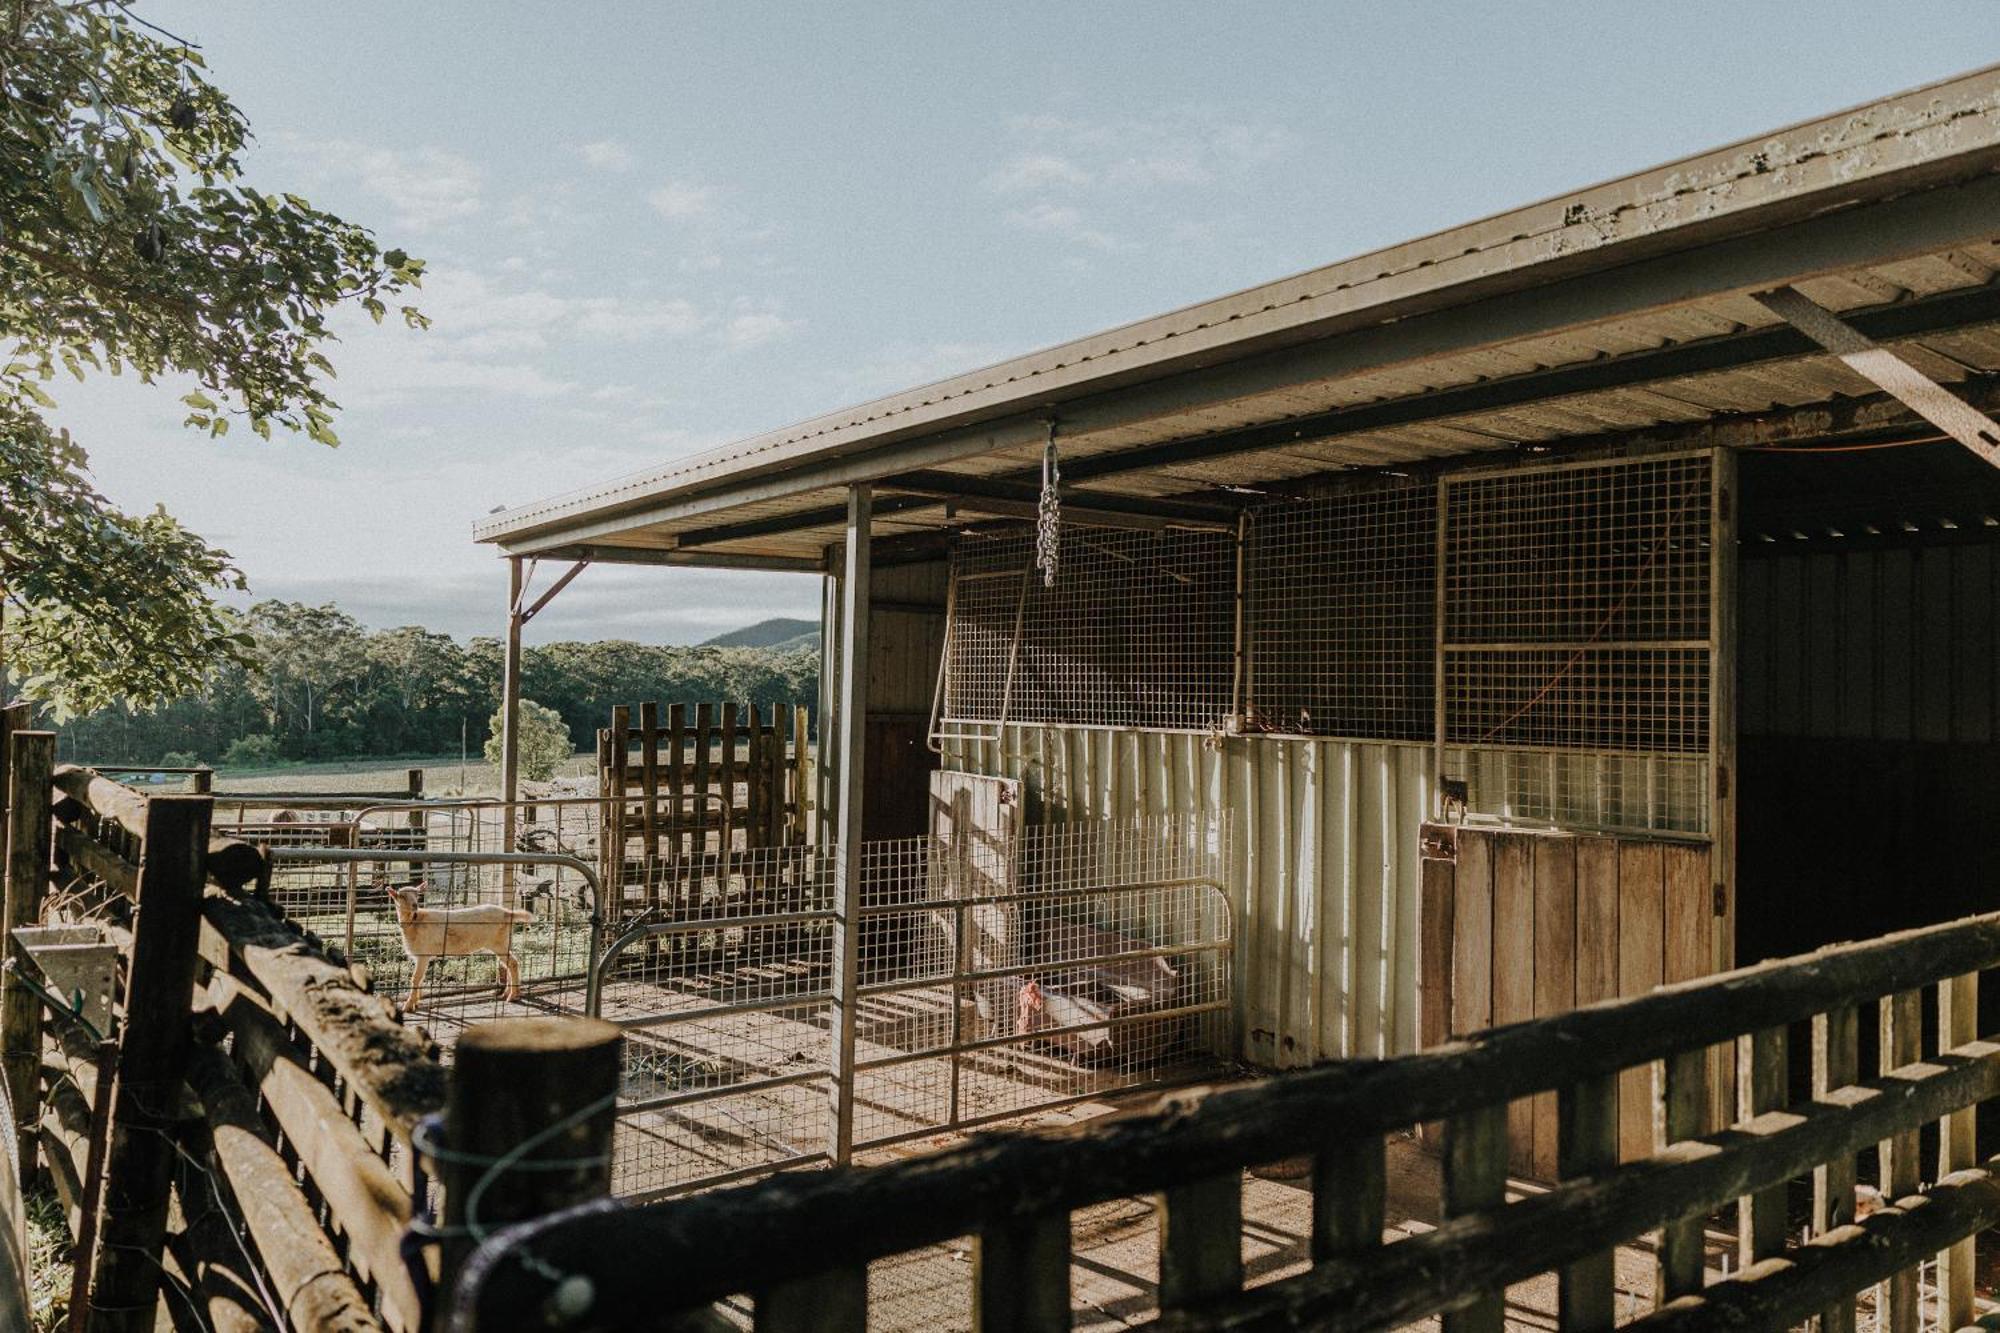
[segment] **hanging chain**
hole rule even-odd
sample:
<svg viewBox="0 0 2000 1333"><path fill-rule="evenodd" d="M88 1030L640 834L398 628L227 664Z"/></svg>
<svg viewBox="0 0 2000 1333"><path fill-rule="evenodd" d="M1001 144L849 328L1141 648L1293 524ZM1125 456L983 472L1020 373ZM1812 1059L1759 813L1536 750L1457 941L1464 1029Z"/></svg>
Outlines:
<svg viewBox="0 0 2000 1333"><path fill-rule="evenodd" d="M1047 424L1047 437L1043 453L1041 490L1037 509L1036 546L1035 555L1037 568L1041 571L1044 587L1052 587L1055 580L1060 554L1060 503L1059 492L1060 474L1056 438L1056 424L1052 418Z"/></svg>

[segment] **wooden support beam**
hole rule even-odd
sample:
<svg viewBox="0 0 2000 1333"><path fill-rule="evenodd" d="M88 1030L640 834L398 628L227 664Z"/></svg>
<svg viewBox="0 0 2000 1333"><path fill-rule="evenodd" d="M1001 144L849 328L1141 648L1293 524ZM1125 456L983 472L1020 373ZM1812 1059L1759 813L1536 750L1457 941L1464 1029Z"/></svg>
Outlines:
<svg viewBox="0 0 2000 1333"><path fill-rule="evenodd" d="M1068 488L1063 492L1063 517L1082 523L1111 527L1125 526L1155 529L1174 527L1221 531L1233 530L1236 516L1231 508L1221 505ZM1038 481L977 475L931 469L900 474L880 482L881 489L936 497L948 500L967 512L985 512L1017 517L1033 517L1041 491Z"/></svg>
<svg viewBox="0 0 2000 1333"><path fill-rule="evenodd" d="M1850 368L1993 465L2000 466L2000 425L1865 333L1788 285L1754 296L1758 303L1835 355Z"/></svg>
<svg viewBox="0 0 2000 1333"><path fill-rule="evenodd" d="M858 953L864 804L866 715L868 703L872 487L857 484L849 490L844 575L842 579L838 698L834 729L837 736L835 794L837 809L832 972L833 1020L830 1025L831 1096L833 1101L829 1153L837 1163L845 1164L851 1156L854 1125L854 1057L858 995Z"/></svg>
<svg viewBox="0 0 2000 1333"><path fill-rule="evenodd" d="M521 608L524 585L523 557L515 556L508 559L509 574L508 613L504 649L501 699L502 731L501 793L502 800L503 850L512 851L515 846L518 817L515 804L518 798L519 725L523 618ZM503 887L511 891L514 875L513 866L506 866L502 870Z"/></svg>
<svg viewBox="0 0 2000 1333"><path fill-rule="evenodd" d="M546 590L532 603L519 613L519 619L524 624L532 619L592 562L592 556L580 557Z"/></svg>
<svg viewBox="0 0 2000 1333"><path fill-rule="evenodd" d="M825 573L825 564L818 558L761 555L748 553L649 547L625 547L589 544L577 544L557 547L541 553L546 558L569 559L601 564L623 564L678 567L701 567L772 572Z"/></svg>

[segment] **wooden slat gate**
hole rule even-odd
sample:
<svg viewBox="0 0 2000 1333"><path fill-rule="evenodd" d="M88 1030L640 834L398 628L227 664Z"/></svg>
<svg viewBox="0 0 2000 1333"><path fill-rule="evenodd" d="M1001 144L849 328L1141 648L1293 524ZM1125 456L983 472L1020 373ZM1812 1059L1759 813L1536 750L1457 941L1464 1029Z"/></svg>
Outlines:
<svg viewBox="0 0 2000 1333"><path fill-rule="evenodd" d="M806 841L811 808L809 717L807 709L779 703L761 711L756 705L670 704L665 710L651 702L640 705L635 726L630 707L615 707L610 727L598 734L599 793L604 802L600 868L612 927L636 910L671 911L674 905L662 886L668 881L697 882L712 877L730 853L758 848L802 846Z"/></svg>
<svg viewBox="0 0 2000 1333"><path fill-rule="evenodd" d="M1434 824L1424 826L1419 977L1421 1042L1428 1048L1496 1026L1555 1015L1602 1000L1641 995L1657 986L1711 975L1727 957L1726 921L1717 914L1709 844L1512 831ZM1508 1108L1508 1168L1517 1175L1550 1181L1558 1176L1556 1098L1548 1093ZM1652 1151L1651 1094L1644 1069L1624 1074L1618 1094L1620 1160L1636 1160ZM1730 1121L1734 1103L1734 1066L1727 1048L1711 1051L1700 1127L1707 1131Z"/></svg>

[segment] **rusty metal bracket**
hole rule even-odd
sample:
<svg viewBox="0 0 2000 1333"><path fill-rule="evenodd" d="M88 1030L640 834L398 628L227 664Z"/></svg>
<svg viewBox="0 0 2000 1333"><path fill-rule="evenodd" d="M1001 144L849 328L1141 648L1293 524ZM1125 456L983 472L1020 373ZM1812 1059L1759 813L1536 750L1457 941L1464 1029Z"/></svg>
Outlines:
<svg viewBox="0 0 2000 1333"><path fill-rule="evenodd" d="M1760 305L1828 350L1850 368L1993 465L2000 466L2000 425L1896 354L1789 285L1752 296Z"/></svg>

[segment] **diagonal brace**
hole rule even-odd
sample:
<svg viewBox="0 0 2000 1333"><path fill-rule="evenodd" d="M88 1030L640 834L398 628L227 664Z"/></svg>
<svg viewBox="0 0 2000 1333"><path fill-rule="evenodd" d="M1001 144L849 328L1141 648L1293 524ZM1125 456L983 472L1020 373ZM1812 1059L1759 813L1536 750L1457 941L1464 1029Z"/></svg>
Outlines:
<svg viewBox="0 0 2000 1333"><path fill-rule="evenodd" d="M520 622L525 625L591 563L591 557L584 557L579 559L530 605L522 610L517 602L516 613Z"/></svg>
<svg viewBox="0 0 2000 1333"><path fill-rule="evenodd" d="M1752 296L1758 303L1838 357L1846 365L1994 466L2000 466L2000 425L1915 367L1792 287L1783 287Z"/></svg>

